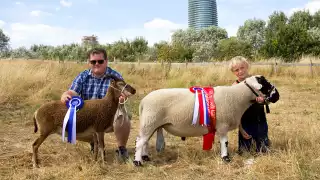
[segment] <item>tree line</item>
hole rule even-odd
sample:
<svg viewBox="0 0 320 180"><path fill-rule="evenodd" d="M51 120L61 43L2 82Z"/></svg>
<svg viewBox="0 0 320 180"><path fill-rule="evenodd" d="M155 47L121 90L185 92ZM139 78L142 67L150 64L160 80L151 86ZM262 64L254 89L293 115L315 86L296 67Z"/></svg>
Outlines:
<svg viewBox="0 0 320 180"><path fill-rule="evenodd" d="M233 57L239 55L246 57L252 61L273 58L279 58L285 62L293 62L298 60L304 55L320 56L320 11L313 14L306 10L295 11L290 17L281 11L275 11L269 16L267 21L255 18L246 20L243 25L238 28L237 35L229 37L227 32L224 28L213 26L199 30L189 28L184 30L180 29L174 32L171 37L171 41L161 41L156 43L151 46L144 37L137 37L133 40L121 39L112 43L103 44L98 41L92 42L86 42L79 44L74 43L57 46L43 45L33 45L29 48L21 47L14 49L10 49L10 39L0 28L0 57L5 58L17 58L40 59L66 61L70 60L75 61L86 61L86 51L93 47L101 47L106 49L108 53L109 59L116 59L129 62L142 61L177 62L197 62L220 61L228 60Z"/></svg>

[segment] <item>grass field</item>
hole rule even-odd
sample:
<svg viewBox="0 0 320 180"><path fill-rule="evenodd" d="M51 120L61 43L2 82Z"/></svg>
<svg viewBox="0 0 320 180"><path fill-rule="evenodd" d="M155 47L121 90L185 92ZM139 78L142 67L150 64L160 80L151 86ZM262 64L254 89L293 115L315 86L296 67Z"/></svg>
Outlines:
<svg viewBox="0 0 320 180"><path fill-rule="evenodd" d="M313 78L310 74L310 67L279 67L276 72L267 66L256 66L251 69L251 74L261 74L267 77L272 83L276 85L280 93L280 100L275 104L270 105L271 113L267 115L269 126L269 135L272 142L272 150L270 154L255 157L252 165L245 162L252 157L247 154L240 156L236 154L237 144L237 130L231 131L229 135L229 150L233 161L228 164L222 163L219 155L220 151L220 146L217 136L213 150L206 152L202 150L202 137L187 138L185 142L165 132L166 148L164 152L160 154L155 153L155 135L150 142L150 150L152 161L147 163L141 168L137 168L130 164L122 164L117 161L115 155L116 146L114 134L105 134L107 161L105 168L93 161L87 143L79 142L75 145L62 143L60 134L49 136L39 149L40 169L33 169L31 160L32 152L31 145L38 135L33 133L32 113L43 103L52 100L59 100L62 92L66 90L75 76L87 66L78 64L19 60L16 61L0 61L0 179L105 179L168 179L172 180L181 179L288 179L292 180L301 179L320 179L320 95L320 67L313 67ZM111 66L121 72L126 80L137 89L137 94L129 100L128 105L133 114L131 133L128 145L129 154L133 159L134 151L134 141L138 131L138 104L145 95L153 90L166 87L189 87L193 85L231 85L235 79L225 66L173 68L169 72L157 66L113 65Z"/></svg>

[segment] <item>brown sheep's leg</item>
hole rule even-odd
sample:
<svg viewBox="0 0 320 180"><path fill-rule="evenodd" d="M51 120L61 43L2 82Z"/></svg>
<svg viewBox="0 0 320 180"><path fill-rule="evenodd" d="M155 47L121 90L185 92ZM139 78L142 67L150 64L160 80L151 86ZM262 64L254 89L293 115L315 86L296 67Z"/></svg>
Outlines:
<svg viewBox="0 0 320 180"><path fill-rule="evenodd" d="M127 142L129 137L131 125L129 118L128 120L126 114L118 117L117 118L113 125L114 129L114 133L116 137L117 143L119 149L118 150L117 149L119 158L125 161L127 161L129 158L128 153L126 147ZM124 119L121 119L122 118Z"/></svg>
<svg viewBox="0 0 320 180"><path fill-rule="evenodd" d="M131 124L129 120L117 120L114 124L114 131L117 141L117 143L119 147L122 146L126 147L127 142L129 137Z"/></svg>
<svg viewBox="0 0 320 180"><path fill-rule="evenodd" d="M101 154L102 162L103 166L105 164L104 159L105 159L104 156L104 145L105 147L104 142L104 134L106 133L102 132L98 132L96 133L98 141L98 146L100 147L98 147Z"/></svg>
<svg viewBox="0 0 320 180"><path fill-rule="evenodd" d="M94 155L93 153L94 157L94 160L97 161L98 149L98 138L96 133L93 133L93 139L94 147L93 151Z"/></svg>
<svg viewBox="0 0 320 180"><path fill-rule="evenodd" d="M50 134L41 134L40 137L37 138L34 142L32 146L33 148L33 157L32 155L33 167L35 168L39 168L38 161L38 149L40 146L48 136Z"/></svg>

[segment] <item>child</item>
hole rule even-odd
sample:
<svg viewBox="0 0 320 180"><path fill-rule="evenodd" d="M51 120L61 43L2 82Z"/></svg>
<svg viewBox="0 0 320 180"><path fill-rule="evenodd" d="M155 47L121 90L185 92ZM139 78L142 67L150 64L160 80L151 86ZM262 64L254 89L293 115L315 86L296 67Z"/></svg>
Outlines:
<svg viewBox="0 0 320 180"><path fill-rule="evenodd" d="M240 155L245 151L250 151L254 146L254 142L256 145L255 152L269 152L268 126L266 116L264 109L264 97L256 97L256 103L253 104L246 110L241 119L241 123L239 128L238 139L238 151ZM230 63L229 68L237 78L233 85L241 82L246 78L250 76L248 72L249 66L248 62L244 57L240 56L235 56L237 57L232 58Z"/></svg>

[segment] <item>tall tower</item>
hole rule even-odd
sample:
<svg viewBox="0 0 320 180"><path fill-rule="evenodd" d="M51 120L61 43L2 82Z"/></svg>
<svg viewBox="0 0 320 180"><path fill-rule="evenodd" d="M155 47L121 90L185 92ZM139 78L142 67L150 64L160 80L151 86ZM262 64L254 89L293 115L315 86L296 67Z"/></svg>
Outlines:
<svg viewBox="0 0 320 180"><path fill-rule="evenodd" d="M190 28L194 28L198 30L202 28L203 28L211 26L218 26L218 17L216 0L188 0L188 24Z"/></svg>

